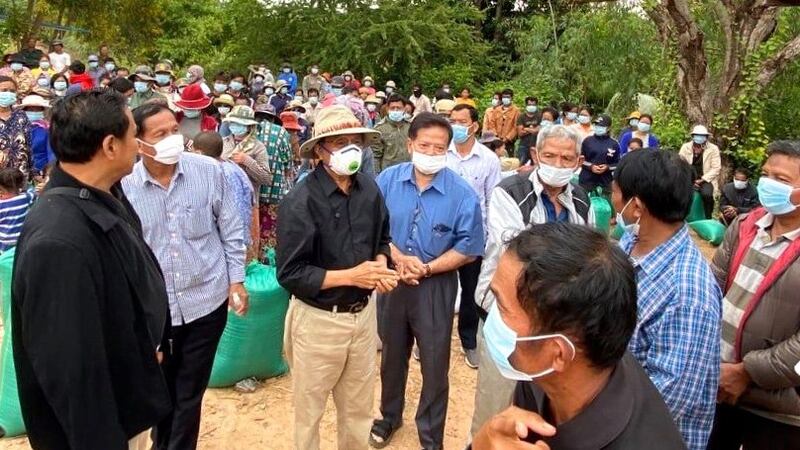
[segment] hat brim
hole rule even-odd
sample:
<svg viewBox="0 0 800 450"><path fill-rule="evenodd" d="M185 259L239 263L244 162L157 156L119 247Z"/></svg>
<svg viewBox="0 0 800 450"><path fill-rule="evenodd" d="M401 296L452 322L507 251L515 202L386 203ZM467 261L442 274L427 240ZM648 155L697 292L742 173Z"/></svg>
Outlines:
<svg viewBox="0 0 800 450"><path fill-rule="evenodd" d="M134 73L128 77L129 80L133 82L137 80L137 78L142 81L155 81L155 78L151 77L148 75L144 74L140 74Z"/></svg>
<svg viewBox="0 0 800 450"><path fill-rule="evenodd" d="M300 157L308 159L314 158L314 148L319 141L325 138L336 136L356 134L362 134L367 141L367 145L371 145L378 141L381 135L381 132L368 128L359 127L355 128L344 129L323 133L308 140L300 148Z"/></svg>
<svg viewBox="0 0 800 450"><path fill-rule="evenodd" d="M187 110L201 110L206 108L211 104L212 100L210 98L206 100L199 100L189 101L179 100L175 102L175 105L182 109Z"/></svg>
<svg viewBox="0 0 800 450"><path fill-rule="evenodd" d="M284 129L292 131L302 131L303 128L301 126L297 125L283 125Z"/></svg>
<svg viewBox="0 0 800 450"><path fill-rule="evenodd" d="M258 123L257 121L250 119L242 118L233 116L227 116L221 121L228 123L232 122L247 126L257 125Z"/></svg>

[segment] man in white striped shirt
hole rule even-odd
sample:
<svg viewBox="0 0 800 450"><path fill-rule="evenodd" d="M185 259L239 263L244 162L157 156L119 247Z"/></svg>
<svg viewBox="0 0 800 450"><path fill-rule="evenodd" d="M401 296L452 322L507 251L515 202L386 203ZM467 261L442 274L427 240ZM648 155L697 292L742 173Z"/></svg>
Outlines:
<svg viewBox="0 0 800 450"><path fill-rule="evenodd" d="M124 191L141 219L145 238L161 265L168 293L172 327L170 349L165 349L164 373L175 404L173 413L160 423L154 434L155 447L159 450L190 450L196 448L200 423L202 397L208 383L217 346L227 321L227 303L240 315L247 311L247 294L243 286L245 253L243 225L239 218L232 193L225 186L224 174L219 164L211 158L191 153L183 153L184 145L174 114L163 104L154 103L141 105L134 113L142 158L134 167L133 173L123 180Z"/></svg>

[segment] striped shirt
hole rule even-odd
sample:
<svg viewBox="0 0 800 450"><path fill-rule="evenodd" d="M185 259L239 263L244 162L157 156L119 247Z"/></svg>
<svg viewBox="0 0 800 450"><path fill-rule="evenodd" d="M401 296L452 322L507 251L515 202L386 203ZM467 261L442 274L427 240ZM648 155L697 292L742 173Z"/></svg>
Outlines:
<svg viewBox="0 0 800 450"><path fill-rule="evenodd" d="M31 205L35 197L34 191L30 190L15 196L4 200L0 200L0 252L3 252L15 246L19 237L24 222Z"/></svg>
<svg viewBox="0 0 800 450"><path fill-rule="evenodd" d="M687 445L690 450L705 450L713 423L719 378L720 353L719 348L721 309L721 292L709 265L689 236L685 223L672 237L643 257L633 260L637 280L638 312L637 325L629 345L630 351L641 364L664 399ZM619 244L626 253L631 254L636 239L626 232Z"/></svg>
<svg viewBox="0 0 800 450"><path fill-rule="evenodd" d="M244 244L248 247L251 243L252 239L250 232L250 227L252 219L253 209L255 205L255 196L253 186L244 170L237 164L229 160L221 161L222 168L227 182L227 187L230 191L233 197L243 225Z"/></svg>
<svg viewBox="0 0 800 450"><path fill-rule="evenodd" d="M454 142L451 142L447 153L447 166L468 182L478 196L480 205L484 230L487 230L487 210L492 191L501 180L499 158L488 148L475 140L469 154L463 157L459 154Z"/></svg>
<svg viewBox="0 0 800 450"><path fill-rule="evenodd" d="M733 281L723 300L723 316L721 346L721 356L723 362L736 363L735 341L736 333L746 308L773 263L777 260L793 241L800 237L800 229L786 233L773 240L769 232L774 220L774 216L768 213L756 222L757 233L750 246L747 250Z"/></svg>
<svg viewBox="0 0 800 450"><path fill-rule="evenodd" d="M278 205L292 187L295 170L289 133L281 127L268 121L264 121L259 127L257 137L266 147L269 160L270 170L272 174L272 183L260 186L260 203Z"/></svg>
<svg viewBox="0 0 800 450"><path fill-rule="evenodd" d="M140 160L135 166L133 173L123 179L123 189L141 219L145 239L157 257L164 274L173 326L179 326L206 316L218 308L227 298L230 284L244 282L245 247L243 241L244 230L231 190L226 188L226 182L221 165L213 159L195 154L183 153L168 187L164 188L148 172Z"/></svg>

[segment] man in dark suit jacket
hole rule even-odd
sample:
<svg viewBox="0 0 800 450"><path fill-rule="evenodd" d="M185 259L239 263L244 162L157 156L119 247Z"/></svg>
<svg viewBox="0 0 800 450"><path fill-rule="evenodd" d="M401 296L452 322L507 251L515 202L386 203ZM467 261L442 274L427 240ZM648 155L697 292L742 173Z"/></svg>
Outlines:
<svg viewBox="0 0 800 450"><path fill-rule="evenodd" d="M721 221L727 225L731 223L737 216L748 212L760 205L756 188L748 181L749 175L746 169L742 168L737 168L734 173L734 180L724 185L721 191L720 206Z"/></svg>
<svg viewBox="0 0 800 450"><path fill-rule="evenodd" d="M12 336L21 410L33 449L127 450L130 445L146 445L149 430L171 411L172 404L160 366L161 350L168 350L169 324L167 293L157 260L143 239L141 223L119 186L120 179L132 170L138 150L134 121L123 96L111 90L82 92L68 97L54 105L50 130L54 153L59 161L43 194L29 213L18 242L12 285Z"/></svg>

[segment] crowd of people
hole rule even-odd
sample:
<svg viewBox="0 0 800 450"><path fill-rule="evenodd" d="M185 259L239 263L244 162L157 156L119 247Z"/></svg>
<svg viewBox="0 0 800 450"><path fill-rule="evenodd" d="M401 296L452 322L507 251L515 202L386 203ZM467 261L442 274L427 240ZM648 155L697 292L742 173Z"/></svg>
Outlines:
<svg viewBox="0 0 800 450"><path fill-rule="evenodd" d="M23 415L33 448L114 449L188 449L197 448L203 396L229 312L248 314L244 266L275 248L277 279L292 296L284 328L284 350L293 382L295 449L319 449L319 424L331 394L337 409L338 449L386 448L403 421L410 358L419 360L423 381L415 419L421 448L443 449L449 396L450 342L455 317L464 363L478 372L470 446L474 449L525 448L793 449L800 439L800 308L793 289L800 276L800 142L772 142L756 185L742 168L724 185L720 153L704 123L693 126L680 150L661 149L653 115L632 111L617 135L610 116L573 103L543 106L531 95L520 109L510 88L494 94L489 108L480 113L468 88L455 94L446 82L429 99L421 85L403 86L346 71L336 76L313 64L303 76L287 61L275 76L264 64L208 75L196 64L180 72L169 60L128 69L118 66L107 45L81 63L54 40L48 55L32 39L0 69L0 251L17 247L12 292L13 346ZM685 221L695 194L701 197L706 220L716 216L729 228L712 262L705 259L691 238ZM624 235L617 243L594 229L603 226L591 205L590 192L608 197ZM372 416L376 377L381 379L378 419Z"/></svg>

